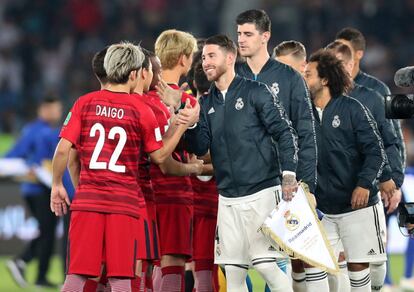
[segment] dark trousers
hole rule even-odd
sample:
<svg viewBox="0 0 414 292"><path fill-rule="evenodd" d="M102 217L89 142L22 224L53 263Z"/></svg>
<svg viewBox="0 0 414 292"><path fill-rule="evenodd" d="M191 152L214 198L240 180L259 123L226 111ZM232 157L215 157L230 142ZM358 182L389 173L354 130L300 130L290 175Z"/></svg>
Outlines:
<svg viewBox="0 0 414 292"><path fill-rule="evenodd" d="M41 195L36 195L25 197L26 202L31 212L38 222L39 226L39 236L31 241L23 252L19 257L26 262L30 262L33 258L37 257L39 262L37 281L44 281L50 264L50 259L52 255L55 241L55 233L57 222L57 218L50 210L50 194L43 194Z"/></svg>
<svg viewBox="0 0 414 292"><path fill-rule="evenodd" d="M67 269L67 263L68 241L68 237L70 221L70 212L67 213L67 214L63 216L63 228L62 247L62 254L63 270L66 275Z"/></svg>

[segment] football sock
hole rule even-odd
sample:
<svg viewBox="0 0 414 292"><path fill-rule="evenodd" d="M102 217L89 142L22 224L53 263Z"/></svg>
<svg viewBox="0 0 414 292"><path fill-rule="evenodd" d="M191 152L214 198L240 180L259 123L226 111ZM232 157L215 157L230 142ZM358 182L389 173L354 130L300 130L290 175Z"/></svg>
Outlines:
<svg viewBox="0 0 414 292"><path fill-rule="evenodd" d="M381 263L371 263L370 266L371 289L373 291L381 291L382 287L383 287L386 273L387 269L387 265L385 261Z"/></svg>
<svg viewBox="0 0 414 292"><path fill-rule="evenodd" d="M272 258L257 258L252 260L252 263L255 270L260 274L267 284L271 292L284 292L293 291L287 275L278 267L276 263L276 259Z"/></svg>
<svg viewBox="0 0 414 292"><path fill-rule="evenodd" d="M64 283L61 290L63 292L82 292L86 282L87 278L83 276L72 274L68 275L67 275Z"/></svg>
<svg viewBox="0 0 414 292"><path fill-rule="evenodd" d="M355 272L349 271L349 275L351 287L351 291L354 292L371 292L371 286L370 273L369 268L368 268L361 271L357 271Z"/></svg>
<svg viewBox="0 0 414 292"><path fill-rule="evenodd" d="M111 287L111 292L131 292L132 290L132 283L131 279L110 278L109 278L108 277L108 281Z"/></svg>
<svg viewBox="0 0 414 292"><path fill-rule="evenodd" d="M238 265L225 265L225 271L227 286L227 292L248 292L247 284L246 283L246 279L248 270L248 266Z"/></svg>
<svg viewBox="0 0 414 292"><path fill-rule="evenodd" d="M305 268L306 278L306 283L307 291L310 292L329 292L329 285L327 275L327 273L318 268Z"/></svg>
<svg viewBox="0 0 414 292"><path fill-rule="evenodd" d="M305 272L299 273L292 272L292 285L294 292L307 292L306 281L306 276Z"/></svg>
<svg viewBox="0 0 414 292"><path fill-rule="evenodd" d="M165 267L161 268L162 273L161 290L163 292L171 292L184 291L185 289L184 284L184 266L167 266L169 267Z"/></svg>

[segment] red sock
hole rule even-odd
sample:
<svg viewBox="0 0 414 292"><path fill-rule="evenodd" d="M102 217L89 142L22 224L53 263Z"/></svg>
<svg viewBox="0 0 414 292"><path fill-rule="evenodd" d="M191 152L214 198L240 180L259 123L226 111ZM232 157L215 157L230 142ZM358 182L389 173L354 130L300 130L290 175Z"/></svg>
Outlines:
<svg viewBox="0 0 414 292"><path fill-rule="evenodd" d="M213 290L213 276L214 260L196 260L195 263L195 269L196 287L195 287L197 292L212 292Z"/></svg>
<svg viewBox="0 0 414 292"><path fill-rule="evenodd" d="M141 278L137 276L135 278L131 279L131 291L134 292L139 292L140 290L140 286Z"/></svg>
<svg viewBox="0 0 414 292"><path fill-rule="evenodd" d="M160 292L161 290L162 273L161 270L160 266L156 265L157 266L154 266L152 278L153 287L153 291L156 292Z"/></svg>
<svg viewBox="0 0 414 292"><path fill-rule="evenodd" d="M161 290L161 291L166 292L175 292L180 291L184 292L185 290L184 274L185 270L184 266L171 266L167 267L161 268L162 273Z"/></svg>
<svg viewBox="0 0 414 292"><path fill-rule="evenodd" d="M90 279L87 279L83 288L83 292L96 292L98 286L98 282Z"/></svg>

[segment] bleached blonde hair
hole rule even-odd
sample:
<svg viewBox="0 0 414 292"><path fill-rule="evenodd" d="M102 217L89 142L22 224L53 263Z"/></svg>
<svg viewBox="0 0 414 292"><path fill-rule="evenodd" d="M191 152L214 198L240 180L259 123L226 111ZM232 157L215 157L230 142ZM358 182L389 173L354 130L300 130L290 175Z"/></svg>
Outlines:
<svg viewBox="0 0 414 292"><path fill-rule="evenodd" d="M177 64L181 56L184 55L188 57L192 54L197 51L197 41L193 35L189 33L173 29L164 31L160 34L155 43L155 53L159 58L163 69L173 69Z"/></svg>
<svg viewBox="0 0 414 292"><path fill-rule="evenodd" d="M110 83L123 84L127 82L131 71L140 69L145 58L140 46L135 45L129 42L123 42L111 45L108 49L104 59L104 67L107 74L107 78Z"/></svg>

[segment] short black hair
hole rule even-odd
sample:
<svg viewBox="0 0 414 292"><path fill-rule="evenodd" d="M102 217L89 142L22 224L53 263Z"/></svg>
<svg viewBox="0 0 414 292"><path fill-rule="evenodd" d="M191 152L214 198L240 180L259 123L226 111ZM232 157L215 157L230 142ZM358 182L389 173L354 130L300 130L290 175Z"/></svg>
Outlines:
<svg viewBox="0 0 414 292"><path fill-rule="evenodd" d="M195 73L196 67L198 66L201 61L202 63L202 47L201 49L194 53L193 56L193 61L190 69L187 75L187 82L194 96L196 96L197 92L197 87L196 89L194 85ZM203 41L203 45L204 43L206 41Z"/></svg>
<svg viewBox="0 0 414 292"><path fill-rule="evenodd" d="M306 50L303 44L297 41L293 40L288 40L290 41L284 41L279 44L274 48L273 53L274 57L278 57L282 56L291 55L297 58L301 58L305 57L306 59Z"/></svg>
<svg viewBox="0 0 414 292"><path fill-rule="evenodd" d="M103 49L95 54L92 59L92 66L93 72L99 81L104 84L108 82L107 75L106 71L104 67L104 59L107 51L109 47L108 46Z"/></svg>
<svg viewBox="0 0 414 292"><path fill-rule="evenodd" d="M145 57L141 67L147 70L149 69L149 66L151 62L149 58L156 57L155 53L146 49L142 47L141 48L141 49Z"/></svg>
<svg viewBox="0 0 414 292"><path fill-rule="evenodd" d="M248 10L241 13L237 16L236 21L237 25L242 25L247 23L251 23L255 24L256 28L260 33L267 32L271 32L271 21L267 13L263 10L251 9L253 10Z"/></svg>
<svg viewBox="0 0 414 292"><path fill-rule="evenodd" d="M237 47L233 41L228 37L226 35L218 34L220 35L215 35L210 37L205 41L205 45L217 45L221 48L225 50L227 52L233 53L233 54L237 55Z"/></svg>
<svg viewBox="0 0 414 292"><path fill-rule="evenodd" d="M336 54L338 53L343 55L348 61L351 60L352 60L352 52L351 48L347 45L337 40L333 42L332 42L325 47L326 50L329 50Z"/></svg>
<svg viewBox="0 0 414 292"><path fill-rule="evenodd" d="M41 99L38 104L39 107L42 106L48 105L56 103L60 103L62 102L60 98L56 95L52 94L48 94Z"/></svg>
<svg viewBox="0 0 414 292"><path fill-rule="evenodd" d="M194 79L197 91L201 94L203 94L208 91L212 83L213 82L208 81L207 77L202 67L202 62L200 61L196 63L194 70Z"/></svg>
<svg viewBox="0 0 414 292"><path fill-rule="evenodd" d="M343 62L336 58L332 51L321 49L310 56L309 62L318 62L317 66L318 76L322 79L326 79L329 90L332 97L335 98L342 94L347 93L352 86L351 80L343 65Z"/></svg>
<svg viewBox="0 0 414 292"><path fill-rule="evenodd" d="M336 39L343 39L349 41L352 45L355 51L356 50L360 50L365 51L366 47L366 42L365 38L361 32L361 31L351 27L346 27L339 31L336 35Z"/></svg>

